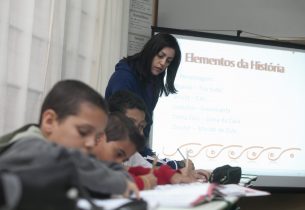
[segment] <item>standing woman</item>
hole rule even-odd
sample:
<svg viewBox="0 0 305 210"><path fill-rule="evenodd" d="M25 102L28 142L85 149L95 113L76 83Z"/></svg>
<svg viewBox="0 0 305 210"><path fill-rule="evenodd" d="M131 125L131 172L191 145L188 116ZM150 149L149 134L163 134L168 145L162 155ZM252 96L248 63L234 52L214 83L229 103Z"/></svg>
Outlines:
<svg viewBox="0 0 305 210"><path fill-rule="evenodd" d="M181 56L180 48L176 39L172 35L164 33L160 33L155 35L148 41L140 52L122 59L115 67L115 71L111 77L106 88L105 97L107 99L118 90L128 90L134 93L144 100L147 110L146 119L147 125L144 130L144 136L149 137L150 128L152 124L153 111L158 101L158 98L164 94L166 96L177 92L174 83L177 71L180 64ZM146 147L143 151L140 151L141 155L148 160L153 161L155 154L150 148ZM176 163L173 168L180 168L185 166L183 165L179 166Z"/></svg>
<svg viewBox="0 0 305 210"><path fill-rule="evenodd" d="M140 52L122 59L115 67L115 71L111 77L108 83L105 94L106 99L110 97L114 93L119 90L128 90L134 93L143 99L147 107L147 125L144 131L145 136L148 137L152 123L152 119L153 111L157 103L159 97L163 94L166 96L177 92L174 83L177 71L180 64L181 56L180 48L176 39L172 35L164 33L160 33L155 35L148 41Z"/></svg>

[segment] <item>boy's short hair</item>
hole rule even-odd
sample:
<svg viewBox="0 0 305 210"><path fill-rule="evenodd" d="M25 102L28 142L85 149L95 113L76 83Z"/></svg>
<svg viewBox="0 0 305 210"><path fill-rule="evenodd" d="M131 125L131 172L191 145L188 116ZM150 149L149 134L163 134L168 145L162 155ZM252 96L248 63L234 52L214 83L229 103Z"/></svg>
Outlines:
<svg viewBox="0 0 305 210"><path fill-rule="evenodd" d="M146 142L145 138L139 131L137 127L136 127L131 119L127 117L123 114L119 112L114 112L109 115L109 117L108 122L106 127L105 132L107 139L107 141L116 141L124 139L129 139L135 146L137 150L138 151L143 149L146 144Z"/></svg>
<svg viewBox="0 0 305 210"><path fill-rule="evenodd" d="M133 109L135 108L140 110L146 113L146 106L144 101L139 97L133 93L129 91L125 90L121 90L116 92L107 99L109 100L107 100L110 112L120 112L125 114L128 108L129 109Z"/></svg>
<svg viewBox="0 0 305 210"><path fill-rule="evenodd" d="M41 110L40 114L39 125L41 125L42 117L43 113L48 109L51 109L55 111L57 115L59 121L64 120L68 116L73 115L77 115L79 111L80 105L83 103L88 103L94 105L98 107L106 113L108 113L108 107L103 97L96 91L92 88L86 84L80 81L74 80L63 80L56 83L47 95L44 100Z"/></svg>

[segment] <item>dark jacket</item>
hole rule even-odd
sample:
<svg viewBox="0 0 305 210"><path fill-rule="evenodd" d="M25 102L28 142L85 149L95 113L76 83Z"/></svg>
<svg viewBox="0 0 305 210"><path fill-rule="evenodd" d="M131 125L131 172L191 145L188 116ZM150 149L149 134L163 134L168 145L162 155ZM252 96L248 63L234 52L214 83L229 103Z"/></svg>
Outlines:
<svg viewBox="0 0 305 210"><path fill-rule="evenodd" d="M39 136L40 129L32 125L28 125L17 131L7 135L0 137L0 170L5 170L14 171L29 166L44 166L57 160L63 149L66 152L75 164L77 168L78 176L82 185L91 191L104 194L123 194L126 189L127 179L131 179L121 164L108 163L100 161L75 149L69 149L57 144L51 142L44 138L40 132ZM17 133L22 137L16 138ZM15 141L9 141L13 139Z"/></svg>
<svg viewBox="0 0 305 210"><path fill-rule="evenodd" d="M144 86L139 79L134 69L127 64L126 60L122 59L119 63L117 63L115 67L115 71L112 75L110 79L106 88L105 95L106 99L107 99L116 92L120 90L128 90L135 94L144 100L147 110L146 117L147 125L144 131L145 137L149 137L150 128L152 124L153 111L158 101L158 97L154 96L151 84L147 84ZM150 148L146 146L142 151L139 151L144 158L146 158L151 163L154 158L149 157L156 155ZM163 161L174 169L182 168L183 161L176 161L165 159ZM158 165L162 165L160 162Z"/></svg>
<svg viewBox="0 0 305 210"><path fill-rule="evenodd" d="M152 119L153 111L158 101L158 97L153 96L153 92L151 84L142 84L137 75L134 69L129 66L125 60L121 60L115 67L115 71L112 75L107 85L105 95L107 100L111 95L120 90L128 90L140 97L145 103L147 110L147 119L146 119L148 124L145 131L145 136L148 137L150 127L152 123Z"/></svg>

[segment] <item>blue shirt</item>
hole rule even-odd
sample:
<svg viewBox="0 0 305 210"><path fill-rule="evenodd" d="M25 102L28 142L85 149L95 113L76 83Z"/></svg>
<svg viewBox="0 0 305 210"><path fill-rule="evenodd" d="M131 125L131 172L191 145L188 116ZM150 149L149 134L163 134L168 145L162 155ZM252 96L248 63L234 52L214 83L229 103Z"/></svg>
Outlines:
<svg viewBox="0 0 305 210"><path fill-rule="evenodd" d="M132 92L144 100L147 110L146 117L147 125L143 132L147 138L149 135L150 128L152 124L152 119L153 111L158 101L158 96L154 96L152 86L150 83L146 85L142 84L134 69L128 65L127 61L123 59L118 62L115 67L115 71L112 75L110 79L106 88L105 94L105 98L107 99L116 92L120 90L127 90ZM150 157L156 155L150 148L146 147L144 150L140 151L141 155L145 158L150 162L152 162ZM168 165L175 169L182 168L178 163L183 161L177 161L166 159L162 160Z"/></svg>
<svg viewBox="0 0 305 210"><path fill-rule="evenodd" d="M147 85L142 84L134 69L131 68L123 58L115 67L115 71L112 75L107 85L105 95L107 100L111 95L120 90L128 90L132 92L141 98L145 102L147 110L147 125L144 131L146 137L150 136L149 135L150 128L152 124L152 119L153 111L159 98L153 95L153 90L151 84L145 84Z"/></svg>

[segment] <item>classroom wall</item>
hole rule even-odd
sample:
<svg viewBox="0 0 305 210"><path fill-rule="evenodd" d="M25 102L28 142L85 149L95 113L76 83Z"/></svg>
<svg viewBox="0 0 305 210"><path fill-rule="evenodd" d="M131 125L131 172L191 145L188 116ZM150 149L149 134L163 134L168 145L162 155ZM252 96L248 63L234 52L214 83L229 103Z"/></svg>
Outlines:
<svg viewBox="0 0 305 210"><path fill-rule="evenodd" d="M236 30L241 30L252 34L242 33L241 36L248 36L257 38L261 35L286 39L300 39L305 40L305 0L299 0L233 0L159 0L158 13L158 26L163 27L185 29L232 35L236 35ZM305 209L305 193L293 193L284 192L280 193L274 193L270 196L251 198L244 198L239 201L239 205L241 210L245 209L249 210L253 209L266 209L271 210L275 209L288 210L293 209L298 210Z"/></svg>
<svg viewBox="0 0 305 210"><path fill-rule="evenodd" d="M305 40L305 1L303 0L246 0L193 0L159 0L158 13L158 26L185 29L198 30L202 31L211 30L228 30L230 31L212 31L210 32L225 34L234 35L237 33L230 30L240 30L260 35L279 37L303 37Z"/></svg>

